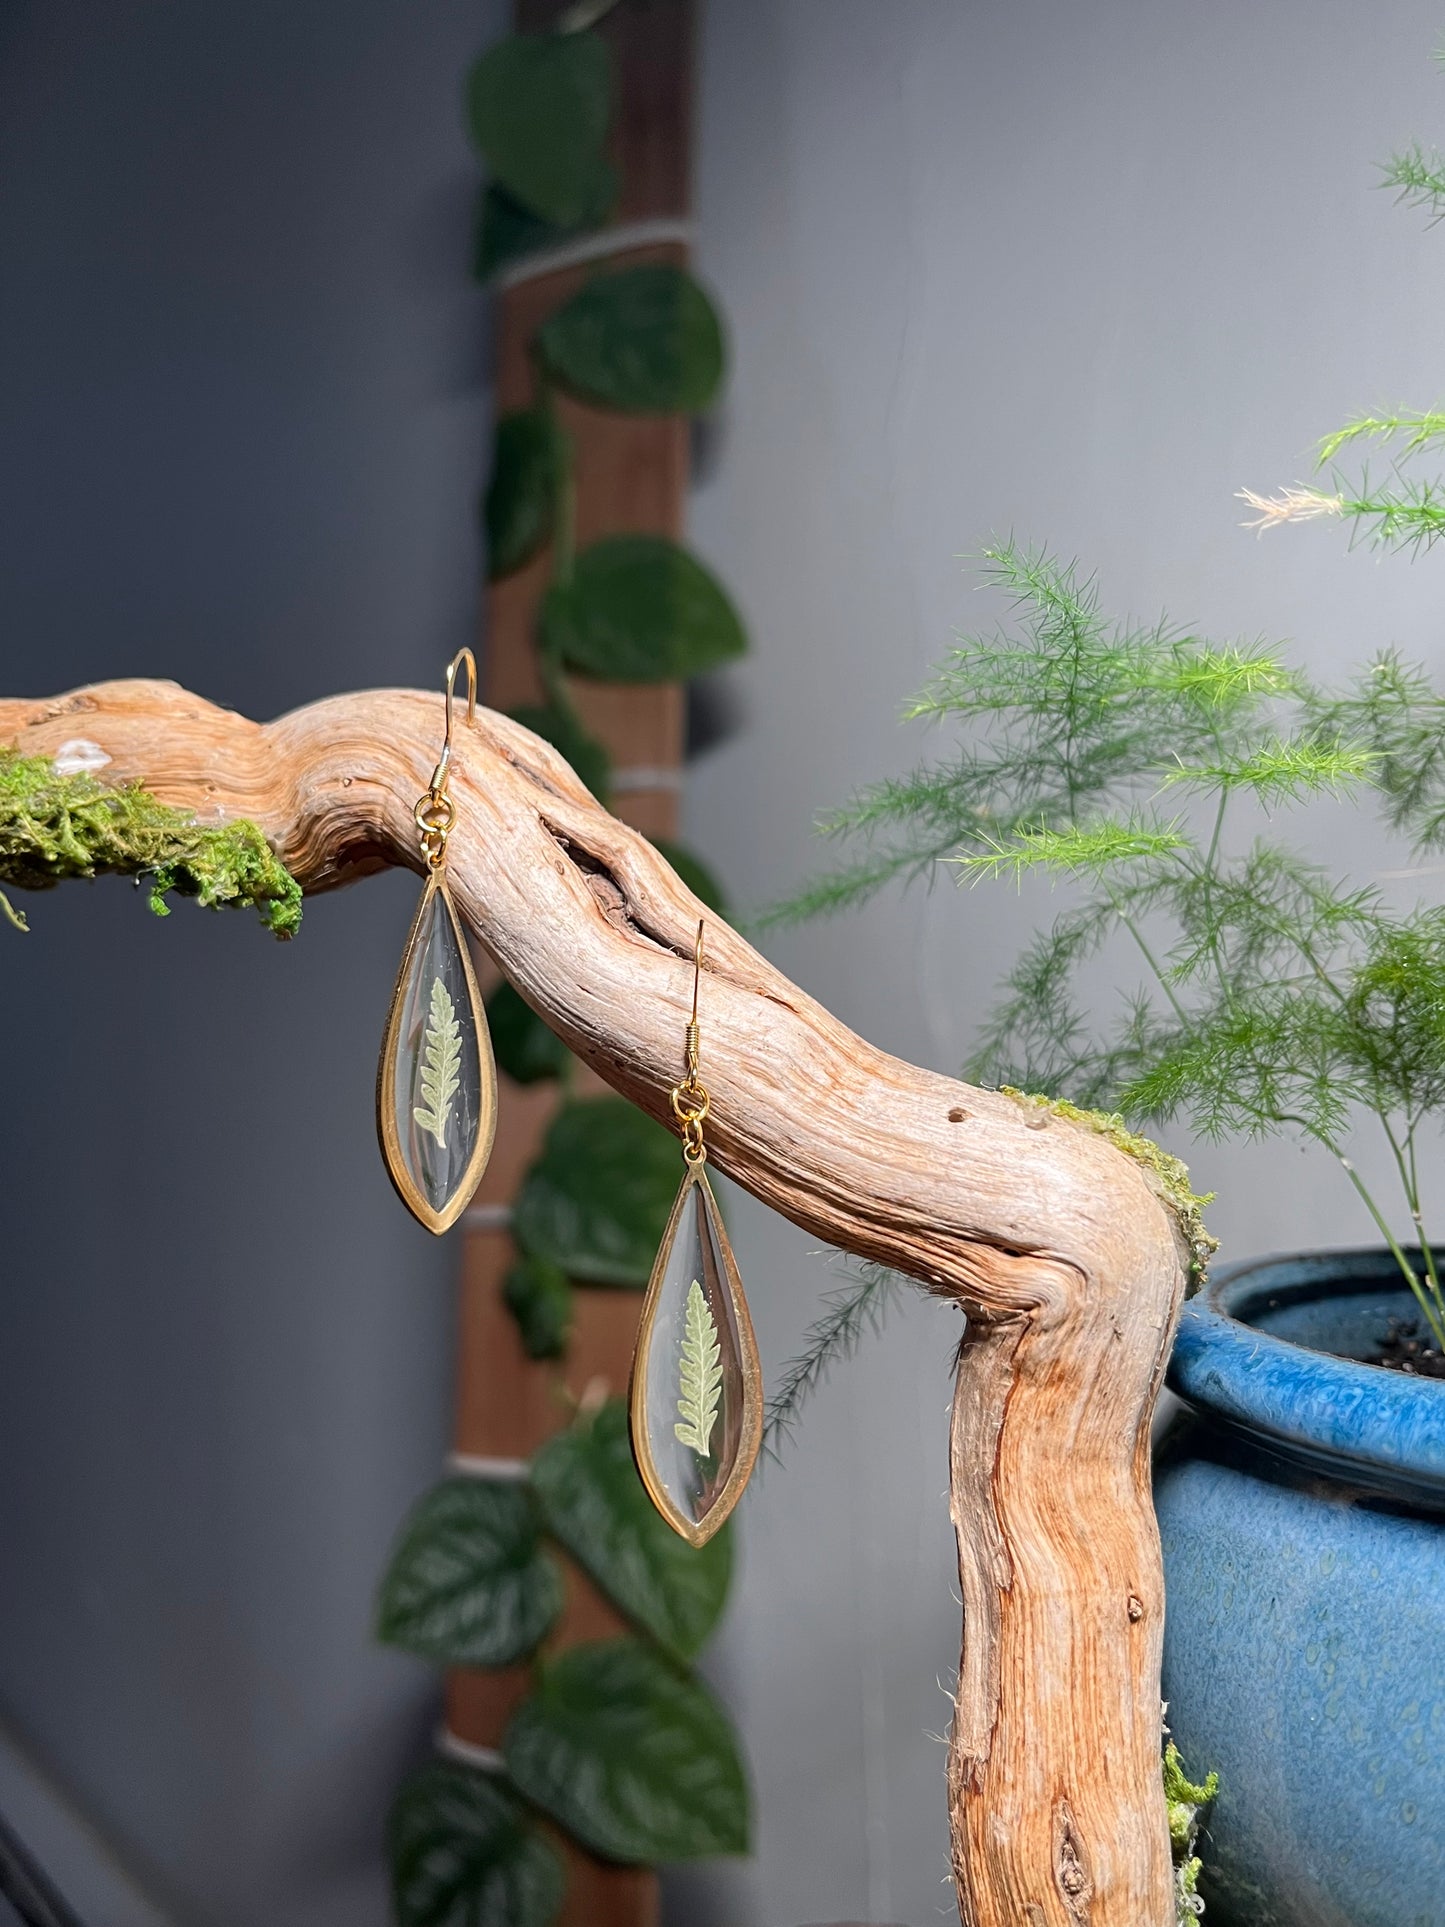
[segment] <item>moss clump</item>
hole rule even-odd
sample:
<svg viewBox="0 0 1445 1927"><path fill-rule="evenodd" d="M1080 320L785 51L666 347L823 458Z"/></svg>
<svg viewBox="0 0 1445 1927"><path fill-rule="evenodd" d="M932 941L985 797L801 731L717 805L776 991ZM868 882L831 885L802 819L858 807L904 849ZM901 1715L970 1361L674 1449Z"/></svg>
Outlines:
<svg viewBox="0 0 1445 1927"><path fill-rule="evenodd" d="M1205 1229L1203 1211L1216 1194L1195 1194L1190 1186L1188 1169L1184 1162L1147 1138L1131 1131L1119 1114L1088 1110L1068 1102L1003 1086L1001 1092L1027 1106L1042 1109L1099 1133L1145 1168L1153 1188L1176 1217L1190 1254L1189 1290L1198 1290L1207 1278L1209 1260L1220 1245Z"/></svg>
<svg viewBox="0 0 1445 1927"><path fill-rule="evenodd" d="M1211 1771L1202 1785L1191 1783L1186 1777L1177 1748L1170 1739L1163 1756L1163 1780L1175 1873L1176 1911L1179 1927L1191 1927L1203 1911L1203 1903L1196 1890L1202 1864L1194 1852L1202 1810L1212 1802L1218 1792L1219 1775Z"/></svg>
<svg viewBox="0 0 1445 1927"><path fill-rule="evenodd" d="M12 749L0 748L0 883L23 889L46 889L70 878L117 874L148 878L150 909L159 916L168 915L167 893L193 897L206 907L251 907L278 938L290 938L299 926L302 913L302 888L271 850L259 826L244 820L208 827L158 801L140 786L108 787L87 773L59 774L47 758L25 758ZM0 892L0 908L19 929L26 929L26 921Z"/></svg>

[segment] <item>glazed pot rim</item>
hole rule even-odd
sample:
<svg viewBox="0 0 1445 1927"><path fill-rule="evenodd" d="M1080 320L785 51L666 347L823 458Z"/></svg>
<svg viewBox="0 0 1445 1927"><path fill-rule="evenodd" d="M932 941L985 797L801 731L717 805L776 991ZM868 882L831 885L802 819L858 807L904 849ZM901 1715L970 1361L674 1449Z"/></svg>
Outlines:
<svg viewBox="0 0 1445 1927"><path fill-rule="evenodd" d="M1222 1267L1200 1295L1185 1305L1169 1369L1169 1385L1189 1404L1263 1442L1342 1474L1416 1496L1425 1493L1445 1499L1445 1381L1425 1379L1322 1351L1256 1327L1250 1318L1284 1302L1378 1293L1397 1296L1406 1290L1391 1252L1382 1247L1275 1256Z"/></svg>

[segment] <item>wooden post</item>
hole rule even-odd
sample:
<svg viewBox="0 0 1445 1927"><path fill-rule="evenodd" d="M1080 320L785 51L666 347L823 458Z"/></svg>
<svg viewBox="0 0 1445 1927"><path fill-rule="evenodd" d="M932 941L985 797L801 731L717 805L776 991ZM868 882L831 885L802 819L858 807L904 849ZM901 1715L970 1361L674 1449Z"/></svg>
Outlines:
<svg viewBox="0 0 1445 1927"><path fill-rule="evenodd" d="M904 1272L963 1307L970 1325L958 1375L950 1469L966 1622L948 1779L960 1908L966 1927L1173 1927L1173 1880L1160 1766L1161 1554L1150 1498L1149 1427L1184 1287L1187 1239L1149 1169L1083 1122L909 1066L867 1045L713 916L708 917L709 1153L717 1167L817 1239ZM482 709L454 747L452 794L467 834L454 836L447 867L457 907L519 992L608 1084L660 1121L669 1116L679 1033L690 1012L698 903L650 843L598 806L553 749L504 717ZM42 701L0 700L0 742L50 758L78 737L95 746L108 781L135 783L206 820L253 819L307 891L338 887L389 863L419 868L412 808L433 767L444 707L439 693L377 690L328 699L262 727L170 684L108 683Z"/></svg>
<svg viewBox="0 0 1445 1927"><path fill-rule="evenodd" d="M554 1085L525 1091L501 1077L496 1152L464 1229L454 1439L458 1455L522 1460L570 1418L567 1398L625 1391L642 1299L634 1290L590 1287L577 1291L574 1333L562 1364L529 1360L500 1293L514 1254L505 1214L557 1103ZM682 239L628 247L626 235L638 222L682 224L687 213L693 19L690 0L626 0L598 28L612 45L619 88L612 157L621 178L615 242L587 263L551 269L545 259L520 263L497 292L497 412L527 406L533 397L528 346L544 318L576 292L602 257L613 264L687 260ZM574 449L578 548L602 536L626 532L682 534L688 473L688 426L683 418L638 418L590 408L561 397L557 410ZM578 681L571 691L588 729L611 753L615 776L614 805L623 819L649 836L675 835L683 732L683 694L679 686L621 686ZM547 552L488 590L482 680L488 702L502 710L542 700L534 641L535 618L551 566ZM653 1927L659 1906L655 1873L606 1865L574 1847L569 1850L569 1886L562 1927ZM498 1672L454 1671L447 1684L447 1729L463 1742L494 1749L529 1683L526 1667ZM568 1561L567 1608L549 1647L620 1633L624 1624L585 1575ZM516 23L522 32L545 28L560 9L557 0L519 0ZM604 1088L594 1074L583 1070L577 1088Z"/></svg>

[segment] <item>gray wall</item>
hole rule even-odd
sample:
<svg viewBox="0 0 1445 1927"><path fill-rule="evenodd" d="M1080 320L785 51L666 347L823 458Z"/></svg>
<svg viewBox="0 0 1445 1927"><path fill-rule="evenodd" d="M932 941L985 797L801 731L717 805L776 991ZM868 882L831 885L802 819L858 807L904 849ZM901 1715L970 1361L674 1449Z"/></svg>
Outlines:
<svg viewBox="0 0 1445 1927"><path fill-rule="evenodd" d="M180 906L164 924L121 882L31 899L32 935L0 939L5 1012L0 1306L0 1711L185 1922L363 1927L387 1918L380 1829L389 1793L435 1716L430 1674L370 1642L370 1596L396 1522L436 1470L449 1428L453 1253L410 1224L383 1175L371 1125L375 1052L416 886L400 874L314 904L289 948L244 921ZM37 695L113 674L169 676L260 717L345 686L433 681L474 625L477 567L475 511L489 421L487 303L465 280L475 173L459 123L460 76L502 19L501 0L250 0L247 5L11 0L0 15L0 685Z"/></svg>
<svg viewBox="0 0 1445 1927"><path fill-rule="evenodd" d="M747 903L783 893L822 858L807 829L814 810L919 756L930 740L892 720L959 627L994 619L960 558L996 530L1046 540L1097 568L1107 604L1151 618L1162 609L1220 638L1282 637L1321 675L1393 639L1441 667L1442 558L1378 562L1327 528L1247 536L1232 491L1304 476L1313 439L1355 409L1440 395L1445 236L1372 189L1376 162L1409 136L1445 137L1445 80L1431 62L1441 15L1421 0L1164 3L1160 1L714 0L704 47L700 256L730 315L736 362L726 417L691 527L746 606L757 648L731 689L747 725L698 768L689 787L690 832ZM739 1696L761 1800L758 1859L676 1916L680 1922L933 1921L950 1916L940 1743L959 1632L944 1496L950 1314L916 1301L819 1397L784 1468L770 1468L746 1509L745 1570L718 1666ZM1049 907L1047 893L957 892L947 883L769 943L782 965L876 1043L937 1068L956 1068L1004 957ZM1369 1242L1371 1230L1338 1177L1291 1147L1193 1153L1227 1255L1330 1241ZM805 1238L743 1201L738 1248L771 1372L797 1349L828 1272ZM1316 847L1362 878L1401 859L1343 812L1324 812L1308 829Z"/></svg>

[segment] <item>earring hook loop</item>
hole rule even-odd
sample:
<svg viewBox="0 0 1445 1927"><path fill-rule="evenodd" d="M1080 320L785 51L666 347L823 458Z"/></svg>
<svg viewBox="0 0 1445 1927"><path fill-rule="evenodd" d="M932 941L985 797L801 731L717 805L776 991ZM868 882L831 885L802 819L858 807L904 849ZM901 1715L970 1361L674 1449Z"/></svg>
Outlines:
<svg viewBox="0 0 1445 1927"><path fill-rule="evenodd" d="M684 1155L689 1165L698 1166L706 1157L703 1135L703 1123L710 1109L710 1098L699 1078L699 1028L698 1012L700 981L704 957L704 922L699 920L694 949L694 977L692 1015L685 1032L685 1053L686 1073L682 1082L671 1093L672 1110L683 1128Z"/></svg>
<svg viewBox="0 0 1445 1927"><path fill-rule="evenodd" d="M448 664L445 676L445 720L443 748L430 786L436 796L445 796L449 775L452 744L454 686L458 669L462 664L466 665L468 685L467 724L474 723L477 692L477 674L475 658L470 647L462 647Z"/></svg>
<svg viewBox="0 0 1445 1927"><path fill-rule="evenodd" d="M439 870L444 860L446 840L455 819L455 808L448 795L452 744L454 686L458 668L465 663L468 680L467 723L474 723L477 689L476 659L470 647L462 647L448 665L445 675L445 718L443 747L426 792L415 807L414 816L421 838L422 849L432 870Z"/></svg>

